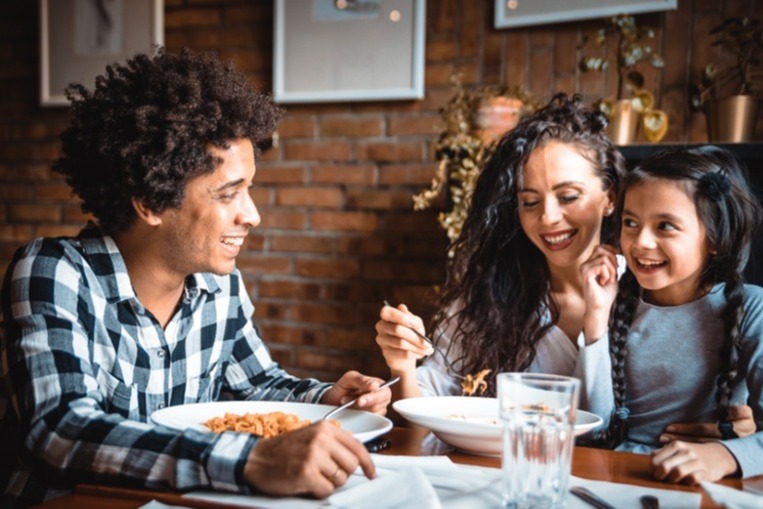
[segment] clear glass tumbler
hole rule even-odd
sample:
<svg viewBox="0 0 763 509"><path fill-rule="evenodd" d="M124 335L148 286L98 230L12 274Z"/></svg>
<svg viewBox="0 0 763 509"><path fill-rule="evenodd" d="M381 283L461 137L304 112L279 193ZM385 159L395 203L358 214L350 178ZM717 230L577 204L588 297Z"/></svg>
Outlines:
<svg viewBox="0 0 763 509"><path fill-rule="evenodd" d="M564 508L568 488L574 439L574 425L579 395L580 381L570 377L533 373L502 373L497 376L499 408L503 429L502 448L503 507L514 509L545 508Z"/></svg>

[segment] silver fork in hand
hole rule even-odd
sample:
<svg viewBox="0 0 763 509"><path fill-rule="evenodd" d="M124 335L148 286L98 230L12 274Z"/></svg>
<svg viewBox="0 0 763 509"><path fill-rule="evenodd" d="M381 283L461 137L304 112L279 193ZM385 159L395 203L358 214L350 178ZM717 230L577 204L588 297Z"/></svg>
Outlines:
<svg viewBox="0 0 763 509"><path fill-rule="evenodd" d="M406 326L429 345L432 349L434 353L438 353L441 357L443 361L448 372L453 376L463 380L465 377L457 373L446 354L440 350L437 346L434 345L433 341L413 327ZM394 308L387 300L383 300L385 305Z"/></svg>

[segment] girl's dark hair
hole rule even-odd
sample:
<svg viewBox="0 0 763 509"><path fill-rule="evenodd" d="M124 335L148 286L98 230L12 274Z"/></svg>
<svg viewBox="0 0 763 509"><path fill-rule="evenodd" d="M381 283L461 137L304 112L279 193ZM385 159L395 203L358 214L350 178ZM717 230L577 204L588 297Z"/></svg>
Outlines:
<svg viewBox="0 0 763 509"><path fill-rule="evenodd" d="M459 343L463 354L456 364L461 364L462 374L474 373L484 368L492 368L491 377L499 372L525 370L535 357L537 341L558 321L559 311L548 296L549 276L544 256L523 232L519 220L518 185L531 152L550 141L567 143L578 147L582 155L590 160L602 182L603 189L616 191L624 171L624 159L604 133L607 118L600 112L583 107L581 96L559 94L546 106L522 121L501 139L478 179L471 201L471 206L460 236L454 243L454 258L448 270L447 278L439 299L439 311L433 319L432 330L437 331L439 341L445 331L451 332L453 341ZM614 226L611 218L604 218L603 239L611 237ZM495 395L495 384L490 383L488 394ZM546 309L550 313L551 321L544 316Z"/></svg>
<svg viewBox="0 0 763 509"><path fill-rule="evenodd" d="M721 316L724 322L725 336L722 352L722 368L717 380L716 400L719 428L724 438L733 436L728 414L732 385L737 373L737 346L739 338L739 327L743 311L743 274L749 255L752 238L761 220L761 207L750 186L746 170L730 152L711 146L698 149L675 149L659 153L646 159L624 178L616 204L616 217L621 218L626 193L633 186L658 179L677 181L693 200L706 231L707 237L714 250L700 276L699 288L708 290L717 283L725 283L724 294L726 304ZM627 350L626 340L640 297L640 288L634 275L628 269L621 279L610 323L610 345L613 367L612 375L616 409L607 430L599 437L602 445L614 448L626 439L628 431L628 411L625 405L625 384L624 361Z"/></svg>
<svg viewBox="0 0 763 509"><path fill-rule="evenodd" d="M131 199L136 198L156 213L182 205L186 184L193 178L213 171L221 161L208 153L209 146L228 148L230 140L248 137L254 144L270 136L282 114L267 95L260 94L251 87L246 76L210 53L194 55L186 48L176 55L160 48L154 58L141 53L121 64L108 65L105 75L97 76L92 92L81 84L72 84L67 89L74 116L71 126L62 134L62 156L54 165L54 169L64 175L73 192L83 200L82 210L93 214L107 233L114 233L128 229L136 218Z"/></svg>

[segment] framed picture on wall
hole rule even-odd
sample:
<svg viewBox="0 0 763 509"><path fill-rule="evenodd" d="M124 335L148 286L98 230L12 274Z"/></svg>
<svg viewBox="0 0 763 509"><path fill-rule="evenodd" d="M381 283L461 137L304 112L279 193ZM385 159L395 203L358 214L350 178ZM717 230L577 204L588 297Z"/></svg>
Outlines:
<svg viewBox="0 0 763 509"><path fill-rule="evenodd" d="M274 37L274 99L281 103L302 103L378 100L418 99L424 97L425 0L275 0Z"/></svg>
<svg viewBox="0 0 763 509"><path fill-rule="evenodd" d="M42 105L68 105L64 90L72 82L82 83L89 87L93 86L95 77L104 73L107 65L123 61L137 53L154 51L157 45L163 44L163 0L40 0L40 27L41 75L40 100Z"/></svg>
<svg viewBox="0 0 763 509"><path fill-rule="evenodd" d="M601 0L495 0L495 18L494 23L496 28L516 27L605 17L621 14L636 14L655 11L676 9L678 0L609 0L605 2Z"/></svg>

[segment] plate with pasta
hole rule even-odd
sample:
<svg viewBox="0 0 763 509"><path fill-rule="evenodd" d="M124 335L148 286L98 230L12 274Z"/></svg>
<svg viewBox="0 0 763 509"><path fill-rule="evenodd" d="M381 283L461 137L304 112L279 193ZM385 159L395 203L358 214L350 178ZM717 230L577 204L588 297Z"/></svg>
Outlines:
<svg viewBox="0 0 763 509"><path fill-rule="evenodd" d="M234 431L253 434L267 438L302 427L319 420L334 407L329 405L291 402L243 401L220 401L167 407L151 413L151 420L156 424L180 431L191 429L210 432ZM392 422L385 417L361 410L344 410L332 423L351 433L358 441L365 442L389 431L392 427Z"/></svg>
<svg viewBox="0 0 763 509"><path fill-rule="evenodd" d="M501 426L497 398L456 396L435 396L410 398L393 402L393 408L411 423L431 430L440 440L462 451L483 456L501 456ZM584 434L594 429L602 423L602 419L593 413L577 410L573 433L577 436Z"/></svg>

